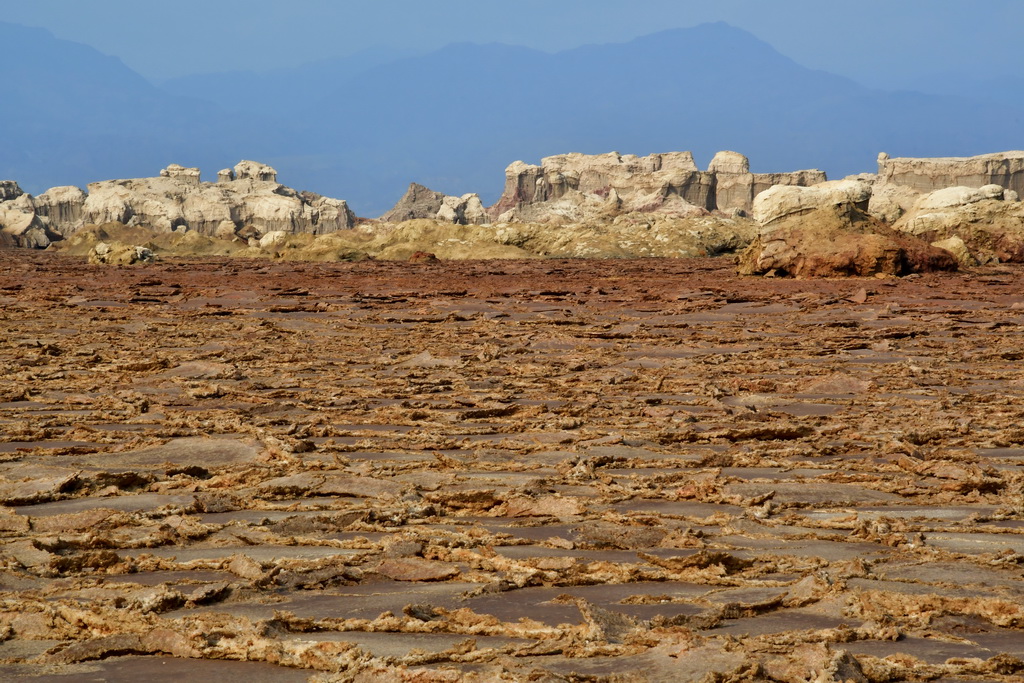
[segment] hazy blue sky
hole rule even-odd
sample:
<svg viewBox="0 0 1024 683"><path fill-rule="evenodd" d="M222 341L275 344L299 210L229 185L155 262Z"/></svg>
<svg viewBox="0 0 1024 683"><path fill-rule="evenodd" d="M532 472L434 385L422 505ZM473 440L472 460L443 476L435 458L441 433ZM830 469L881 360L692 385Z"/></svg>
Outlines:
<svg viewBox="0 0 1024 683"><path fill-rule="evenodd" d="M376 46L431 48L454 42L503 42L554 51L589 43L619 42L660 30L720 20L751 31L803 65L849 76L871 86L900 86L916 75L962 72L989 73L994 77L1018 74L1024 59L1024 0L987 0L983 3L949 0L589 0L0 0L0 19L47 28L60 38L83 42L120 59L152 80L194 73L247 69L259 71L341 55Z"/></svg>

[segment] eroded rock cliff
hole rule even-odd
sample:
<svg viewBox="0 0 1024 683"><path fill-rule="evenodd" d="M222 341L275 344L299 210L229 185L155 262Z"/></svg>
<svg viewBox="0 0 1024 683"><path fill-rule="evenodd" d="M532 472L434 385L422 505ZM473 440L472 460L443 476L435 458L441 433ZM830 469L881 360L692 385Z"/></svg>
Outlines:
<svg viewBox="0 0 1024 683"><path fill-rule="evenodd" d="M274 231L320 234L350 228L355 220L345 201L294 190L278 183L274 168L251 161L241 161L234 169L234 179L227 182L200 183L198 170L172 165L155 178L104 181L90 184L88 196L84 203L82 220L89 225L116 222L143 225L161 230L187 229L210 235L230 224L239 229L252 226L259 235Z"/></svg>
<svg viewBox="0 0 1024 683"><path fill-rule="evenodd" d="M878 156L878 183L882 185L889 184L910 187L922 194L949 187L962 186L978 188L993 184L1012 190L1019 195L1024 194L1024 151L1009 151L970 157L908 158L887 156L884 152Z"/></svg>
<svg viewBox="0 0 1024 683"><path fill-rule="evenodd" d="M258 236L271 232L324 234L353 227L355 217L345 201L294 190L278 183L275 169L257 162L243 160L228 173L220 172L217 183L202 183L199 169L172 164L152 178L108 180L89 184L87 193L74 186L54 187L35 198L22 192L15 182L0 183L0 228L19 246L46 247L51 241L70 236L86 225L113 222L149 227L159 231L184 230L222 236L242 231Z"/></svg>
<svg viewBox="0 0 1024 683"><path fill-rule="evenodd" d="M601 155L567 154L544 158L539 166L516 161L506 169L506 182L502 198L488 210L496 221L558 222L606 218L621 213L659 213L683 217L701 215L711 211L749 212L754 198L760 191L777 184L804 185L825 181L825 174L820 171L799 171L794 173L756 174L749 173L749 160L741 154L727 151L718 153L704 172L698 168L690 152L675 152L641 157L613 152Z"/></svg>

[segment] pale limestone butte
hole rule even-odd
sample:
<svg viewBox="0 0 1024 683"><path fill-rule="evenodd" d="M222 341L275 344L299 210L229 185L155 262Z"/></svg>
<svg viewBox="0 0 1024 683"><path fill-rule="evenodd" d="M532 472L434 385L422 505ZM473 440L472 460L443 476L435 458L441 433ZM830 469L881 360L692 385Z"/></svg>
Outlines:
<svg viewBox="0 0 1024 683"><path fill-rule="evenodd" d="M224 235L246 228L258 235L275 232L323 234L351 228L356 219L345 201L294 190L278 183L275 169L259 162L242 161L232 169L220 171L217 183L202 183L199 169L172 164L152 178L108 180L89 184L87 193L74 186L55 187L35 198L21 192L16 183L6 181L0 188L0 227L17 246L46 247L51 241L69 236L86 225L113 222L150 227L161 231L188 230L207 235Z"/></svg>
<svg viewBox="0 0 1024 683"><path fill-rule="evenodd" d="M233 169L234 180L224 181L224 172L218 173L218 183L201 183L198 169L171 165L155 178L104 181L90 184L83 209L84 224L100 224L113 221L148 226L162 230L189 229L210 236L222 230L226 221L238 228L250 226L261 234L280 230L293 233L323 234L349 228L354 224L354 217L346 202L306 192L298 192L276 182L276 170L259 162L242 161Z"/></svg>
<svg viewBox="0 0 1024 683"><path fill-rule="evenodd" d="M884 153L878 155L878 183L905 186L923 193L950 187L961 186L979 188L986 185L995 184L1014 191L1019 195L1024 195L1024 151L1008 151L971 157L912 158L890 157Z"/></svg>
<svg viewBox="0 0 1024 683"><path fill-rule="evenodd" d="M506 182L502 197L489 211L497 221L543 220L544 208L556 202L567 203L596 211L659 212L690 214L713 211L750 211L756 194L776 184L805 185L825 181L825 173L816 170L791 173L751 174L747 157L735 152L718 152L705 172L698 168L689 151L654 154L643 157L612 152L600 155L570 154L545 157L539 166L516 161L506 169ZM564 215L566 207L557 207Z"/></svg>

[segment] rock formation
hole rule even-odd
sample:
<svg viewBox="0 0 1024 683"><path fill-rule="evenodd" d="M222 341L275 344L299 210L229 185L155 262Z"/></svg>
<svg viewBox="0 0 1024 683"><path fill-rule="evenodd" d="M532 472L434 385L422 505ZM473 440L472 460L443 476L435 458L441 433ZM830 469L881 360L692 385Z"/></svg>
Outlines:
<svg viewBox="0 0 1024 683"><path fill-rule="evenodd" d="M148 247L133 245L110 244L103 242L98 242L89 253L88 262L95 264L130 265L137 263L147 263L155 260L155 254Z"/></svg>
<svg viewBox="0 0 1024 683"><path fill-rule="evenodd" d="M34 198L35 213L53 230L62 236L66 236L84 224L83 212L87 195L80 188L73 186L60 186L52 188Z"/></svg>
<svg viewBox="0 0 1024 683"><path fill-rule="evenodd" d="M801 277L826 277L886 275L904 275L916 272L957 269L957 260L951 253L908 235L898 233L865 212L854 202L848 201L817 206L785 214L762 226L760 234L740 256L737 271L743 275L771 275Z"/></svg>
<svg viewBox="0 0 1024 683"><path fill-rule="evenodd" d="M788 173L771 173L753 174L749 172L749 160L741 154L729 151L717 152L707 170L714 175L714 209L722 211L737 211L750 212L755 198L760 193L776 185L791 186L807 186L821 183L827 180L825 173L818 170L805 170Z"/></svg>
<svg viewBox="0 0 1024 683"><path fill-rule="evenodd" d="M258 181L276 183L276 178L277 174L276 170L269 166L258 162L247 160L243 160L233 168L236 181L248 179Z"/></svg>
<svg viewBox="0 0 1024 683"><path fill-rule="evenodd" d="M1024 207L1016 190L991 182L994 178L1007 183L1024 182L1024 152L1010 152L966 159L889 159L885 154L879 155L879 174L863 174L807 187L775 186L759 194L754 200L753 214L761 233L741 259L740 272L750 274L773 272L794 275L903 273L949 266L929 249L940 248L962 265L968 267L995 261L1024 262ZM947 186L957 180L970 184ZM850 239L859 240L857 250Z"/></svg>
<svg viewBox="0 0 1024 683"><path fill-rule="evenodd" d="M641 157L613 152L601 155L567 154L544 158L539 166L516 161L506 169L506 183L502 197L489 211L497 221L544 221L551 215L564 218L582 214L583 219L602 213L657 212L683 216L692 216L715 210L748 212L758 192L777 184L805 185L825 181L825 174L819 171L773 174L751 174L747 157L735 152L718 152L706 172L698 169L690 152L675 152Z"/></svg>
<svg viewBox="0 0 1024 683"><path fill-rule="evenodd" d="M195 167L187 168L177 164L172 164L160 171L160 177L173 179L184 184L199 187L201 180L201 174L200 169Z"/></svg>
<svg viewBox="0 0 1024 683"><path fill-rule="evenodd" d="M491 222L477 194L465 194L460 197L445 195L415 183L411 183L406 193L392 209L380 217L381 222L400 223L408 220L429 219L450 223L465 225L472 224L482 225Z"/></svg>
<svg viewBox="0 0 1024 683"><path fill-rule="evenodd" d="M54 233L45 222L38 217L31 195L25 194L15 181L2 181L0 185L0 245L33 248L46 248L54 239L60 239L59 235Z"/></svg>
<svg viewBox="0 0 1024 683"><path fill-rule="evenodd" d="M906 186L923 193L955 186L980 187L993 184L1012 190L1019 195L1024 195L1024 151L1010 151L971 157L925 158L911 158L889 157L885 152L878 156L878 184Z"/></svg>
<svg viewBox="0 0 1024 683"><path fill-rule="evenodd" d="M261 234L273 231L322 234L352 227L354 217L345 202L306 192L298 192L277 183L274 168L251 161L241 161L234 169L235 179L227 182L199 183L198 169L186 169L172 164L156 178L105 181L89 184L83 211L83 222L96 224L115 222L145 225L164 230L185 229L212 235L228 221L238 228L252 226Z"/></svg>
<svg viewBox="0 0 1024 683"><path fill-rule="evenodd" d="M824 182L808 187L776 185L758 194L753 203L753 219L762 225L769 225L780 219L791 216L804 214L814 210L835 206L851 206L862 210L867 210L872 192L871 183L858 178Z"/></svg>
<svg viewBox="0 0 1024 683"><path fill-rule="evenodd" d="M7 201L15 199L23 194L24 194L20 187L16 181L4 180L6 181L0 181L0 201Z"/></svg>
<svg viewBox="0 0 1024 683"><path fill-rule="evenodd" d="M274 168L249 160L217 173L217 183L202 182L199 169L172 164L155 177L90 183L88 194L73 186L55 187L36 197L24 193L15 181L0 181L0 245L42 248L76 234L86 225L121 224L188 239L161 250L253 250L248 255L271 254L278 258L406 258L416 250L447 258L546 256L590 257L710 255L739 250L752 243L741 259L740 272L798 275L895 274L999 261L1024 262L1024 205L1018 201L1024 186L1024 151L960 159L893 159L880 154L878 172L828 182L820 171L754 175L744 155L726 150L715 155L705 172L698 169L689 151L639 156L566 154L544 158L539 166L516 161L507 168L505 192L495 205L485 210L477 195L448 196L414 183L382 221L388 223L354 235L355 218L345 202L280 186ZM129 242L108 243L112 253Z"/></svg>
<svg viewBox="0 0 1024 683"><path fill-rule="evenodd" d="M995 261L1024 262L1024 203L1017 201L1017 193L995 185L986 185L979 188L963 187L945 188L921 195L910 209L894 225L895 229L946 248L946 243L954 246L954 251L965 265Z"/></svg>
<svg viewBox="0 0 1024 683"><path fill-rule="evenodd" d="M920 195L953 187L980 188L991 185L997 185L1004 189L1003 199L1015 202L1024 191L1024 151L1009 151L972 157L927 158L891 158L885 153L878 154L878 173L872 176L873 192L869 210L872 215L891 224L913 209Z"/></svg>
<svg viewBox="0 0 1024 683"><path fill-rule="evenodd" d="M247 229L257 236L274 231L321 234L352 228L355 218L345 202L308 192L299 192L277 183L275 169L257 162L243 160L232 170L220 171L217 183L201 183L199 169L173 164L162 170L158 177L102 181L89 184L87 194L78 188L69 186L53 188L35 198L21 192L16 183L5 181L0 186L0 227L19 246L45 247L52 241L71 235L85 225L113 222L151 227L162 231L187 230L209 235L230 233Z"/></svg>

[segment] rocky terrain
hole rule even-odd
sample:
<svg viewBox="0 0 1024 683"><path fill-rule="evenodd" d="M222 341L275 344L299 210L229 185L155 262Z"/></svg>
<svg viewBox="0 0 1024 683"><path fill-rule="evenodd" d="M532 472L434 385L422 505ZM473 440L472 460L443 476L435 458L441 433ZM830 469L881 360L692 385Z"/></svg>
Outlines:
<svg viewBox="0 0 1024 683"><path fill-rule="evenodd" d="M500 221L576 222L602 212L650 212L700 215L715 210L744 213L750 210L756 194L775 185L810 185L827 180L825 174L818 170L789 173L753 174L749 172L749 160L741 154L726 151L717 153L706 172L699 171L690 152L680 152L639 157L614 153L599 155L569 154L544 158L540 166L515 162L507 168L505 189L502 196L490 212Z"/></svg>
<svg viewBox="0 0 1024 683"><path fill-rule="evenodd" d="M257 162L242 161L233 168L220 171L216 183L200 182L200 169L171 164L154 178L101 181L89 184L87 193L76 187L55 187L36 197L23 193L14 181L6 181L0 190L0 236L16 246L45 248L52 243L71 236L86 226L117 222L132 226L143 226L155 232L187 231L230 239L238 235L257 236L276 231L300 234L323 234L352 227L355 218L345 201L297 191L277 183L275 169Z"/></svg>
<svg viewBox="0 0 1024 683"><path fill-rule="evenodd" d="M753 175L743 154L719 151L705 172L698 170L689 152L637 156L571 154L545 158L539 166L515 162L507 168L505 193L494 206L484 207L478 195L448 196L413 182L398 203L378 220L356 219L345 202L279 185L273 168L249 160L219 172L217 183L201 183L199 169L170 165L156 178L107 181L89 184L88 194L75 187L55 187L33 198L11 181L0 182L0 243L25 247L49 247L88 256L95 262L123 264L169 256L224 255L326 261L373 259L404 260L417 253L443 259L567 257L576 258L687 257L736 253L740 274L803 277L894 275L1024 260L1024 208L1019 191L1024 183L1024 151L965 158L903 159L879 155L877 172L829 182L819 170Z"/></svg>
<svg viewBox="0 0 1024 683"><path fill-rule="evenodd" d="M801 280L740 278L723 259L557 260L308 263L209 256L111 269L62 252L0 249L0 678L11 680L484 681L1024 681L1024 390L1019 371L1024 310L1024 269L1015 263L897 278Z"/></svg>

